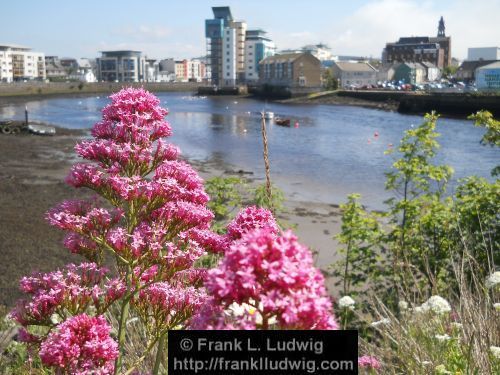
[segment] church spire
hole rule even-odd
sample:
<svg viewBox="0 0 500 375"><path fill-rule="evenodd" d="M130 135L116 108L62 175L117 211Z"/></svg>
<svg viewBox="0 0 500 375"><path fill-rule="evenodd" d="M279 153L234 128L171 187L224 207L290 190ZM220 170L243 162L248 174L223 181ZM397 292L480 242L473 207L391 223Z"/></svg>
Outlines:
<svg viewBox="0 0 500 375"><path fill-rule="evenodd" d="M441 17L439 23L438 29L438 33L437 36L440 37L445 37L445 29L444 20L442 16Z"/></svg>

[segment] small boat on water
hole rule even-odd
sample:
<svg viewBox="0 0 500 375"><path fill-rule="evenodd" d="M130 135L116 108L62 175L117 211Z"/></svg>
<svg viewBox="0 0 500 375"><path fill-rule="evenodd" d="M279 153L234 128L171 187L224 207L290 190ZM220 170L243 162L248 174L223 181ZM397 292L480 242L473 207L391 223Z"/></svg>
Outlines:
<svg viewBox="0 0 500 375"><path fill-rule="evenodd" d="M273 119L274 117L274 112L264 112L264 118L267 119Z"/></svg>
<svg viewBox="0 0 500 375"><path fill-rule="evenodd" d="M56 128L52 126L45 125L39 124L29 124L27 128L28 128L29 132L39 135L54 135L56 132Z"/></svg>
<svg viewBox="0 0 500 375"><path fill-rule="evenodd" d="M290 119L286 118L282 118L276 117L274 121L275 121L276 124L281 126L285 126L289 127L290 125Z"/></svg>

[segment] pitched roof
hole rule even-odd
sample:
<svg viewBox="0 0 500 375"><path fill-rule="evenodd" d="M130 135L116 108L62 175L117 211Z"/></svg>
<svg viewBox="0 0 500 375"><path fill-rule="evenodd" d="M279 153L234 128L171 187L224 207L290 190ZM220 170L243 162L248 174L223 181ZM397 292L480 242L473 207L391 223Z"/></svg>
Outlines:
<svg viewBox="0 0 500 375"><path fill-rule="evenodd" d="M464 61L460 66L457 71L474 71L478 68L496 62L496 60L480 60L476 61Z"/></svg>
<svg viewBox="0 0 500 375"><path fill-rule="evenodd" d="M416 69L425 70L425 67L423 66L419 63L407 62L405 62L401 64L404 65L405 65L411 68L412 69Z"/></svg>
<svg viewBox="0 0 500 375"><path fill-rule="evenodd" d="M336 65L340 70L347 71L357 71L372 72L377 70L374 67L367 63L362 62L358 63L348 62L335 62L334 65Z"/></svg>
<svg viewBox="0 0 500 375"><path fill-rule="evenodd" d="M433 69L431 68L436 68L438 67L434 64L430 62L426 61L423 61L419 63L424 66L424 67L428 69L430 68Z"/></svg>
<svg viewBox="0 0 500 375"><path fill-rule="evenodd" d="M278 54L271 56L267 57L259 63L272 63L283 60L289 60L294 61L300 57L304 55L306 55L310 56L319 61L318 59L317 59L312 55L308 53L302 52L304 53L294 53Z"/></svg>
<svg viewBox="0 0 500 375"><path fill-rule="evenodd" d="M495 69L500 68L500 61L497 61L490 64L484 65L476 69Z"/></svg>

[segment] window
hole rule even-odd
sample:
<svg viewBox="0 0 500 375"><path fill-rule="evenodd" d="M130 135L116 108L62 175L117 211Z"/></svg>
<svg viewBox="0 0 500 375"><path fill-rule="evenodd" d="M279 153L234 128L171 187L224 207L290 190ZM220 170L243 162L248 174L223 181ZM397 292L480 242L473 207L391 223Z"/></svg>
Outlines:
<svg viewBox="0 0 500 375"><path fill-rule="evenodd" d="M229 64L230 60L229 57L228 59L227 57L226 62L228 62Z"/></svg>
<svg viewBox="0 0 500 375"><path fill-rule="evenodd" d="M229 77L230 75L229 71L227 74L226 72L226 76Z"/></svg>
<svg viewBox="0 0 500 375"><path fill-rule="evenodd" d="M227 43L226 48L228 48L229 50L230 46L229 43L228 45Z"/></svg>
<svg viewBox="0 0 500 375"><path fill-rule="evenodd" d="M226 53L226 55L228 55L229 57L230 54L228 50Z"/></svg>
<svg viewBox="0 0 500 375"><path fill-rule="evenodd" d="M251 52L250 51L249 56L252 56L254 54Z"/></svg>

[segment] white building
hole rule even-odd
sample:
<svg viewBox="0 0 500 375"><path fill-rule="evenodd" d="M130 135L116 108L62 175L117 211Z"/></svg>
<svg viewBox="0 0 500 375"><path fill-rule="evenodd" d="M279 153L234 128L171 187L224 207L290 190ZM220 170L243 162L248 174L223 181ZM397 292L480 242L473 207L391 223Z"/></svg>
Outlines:
<svg viewBox="0 0 500 375"><path fill-rule="evenodd" d="M146 59L145 68L145 81L148 82L158 82L159 73L160 67L159 61L155 59Z"/></svg>
<svg viewBox="0 0 500 375"><path fill-rule="evenodd" d="M477 68L475 74L476 82L476 86L478 90L493 90L497 91L500 90L500 61Z"/></svg>
<svg viewBox="0 0 500 375"><path fill-rule="evenodd" d="M488 60L500 60L500 48L498 47L482 47L480 48L468 48L468 56L467 60L471 61Z"/></svg>
<svg viewBox="0 0 500 375"><path fill-rule="evenodd" d="M331 53L330 49L327 45L320 43L321 44L313 45L307 45L302 48L302 51L305 52L310 53L321 61L334 60Z"/></svg>
<svg viewBox="0 0 500 375"><path fill-rule="evenodd" d="M205 79L206 74L205 69L205 64L202 60L198 59L193 59L188 61L188 80L191 81L200 82L204 79Z"/></svg>
<svg viewBox="0 0 500 375"><path fill-rule="evenodd" d="M90 59L86 58L81 58L77 60L77 67L75 72L69 75L69 79L76 79L88 83L97 82L96 76L94 72L94 67ZM94 64L95 66L95 61Z"/></svg>
<svg viewBox="0 0 500 375"><path fill-rule="evenodd" d="M247 26L246 22L242 21L231 21L230 26L236 31L235 37L236 59L236 74L238 82L243 81L245 74L245 45Z"/></svg>
<svg viewBox="0 0 500 375"><path fill-rule="evenodd" d="M10 82L36 79L43 80L46 78L45 65L45 57L44 53L31 51L31 48L17 45L0 45L0 82Z"/></svg>
<svg viewBox="0 0 500 375"><path fill-rule="evenodd" d="M247 83L256 83L259 79L259 64L264 58L275 55L276 48L274 42L265 36L266 32L262 30L249 30L246 32L245 49L245 76L244 78Z"/></svg>
<svg viewBox="0 0 500 375"><path fill-rule="evenodd" d="M222 44L222 76L219 83L222 86L235 86L237 82L237 57L238 49L236 43L236 29L231 27L225 27L224 30Z"/></svg>
<svg viewBox="0 0 500 375"><path fill-rule="evenodd" d="M122 50L118 51L102 51L102 57L97 59L98 76L99 81L116 82L143 82L146 78L145 68L146 60L140 51Z"/></svg>
<svg viewBox="0 0 500 375"><path fill-rule="evenodd" d="M334 62L331 68L332 70L333 77L339 80L339 87L362 87L368 85L375 85L377 81L377 71L374 67L367 63L362 62L358 63L348 62L342 62Z"/></svg>
<svg viewBox="0 0 500 375"><path fill-rule="evenodd" d="M427 81L431 82L439 80L441 77L441 70L435 65L429 62L424 62L419 63L425 68L426 73L426 77Z"/></svg>

